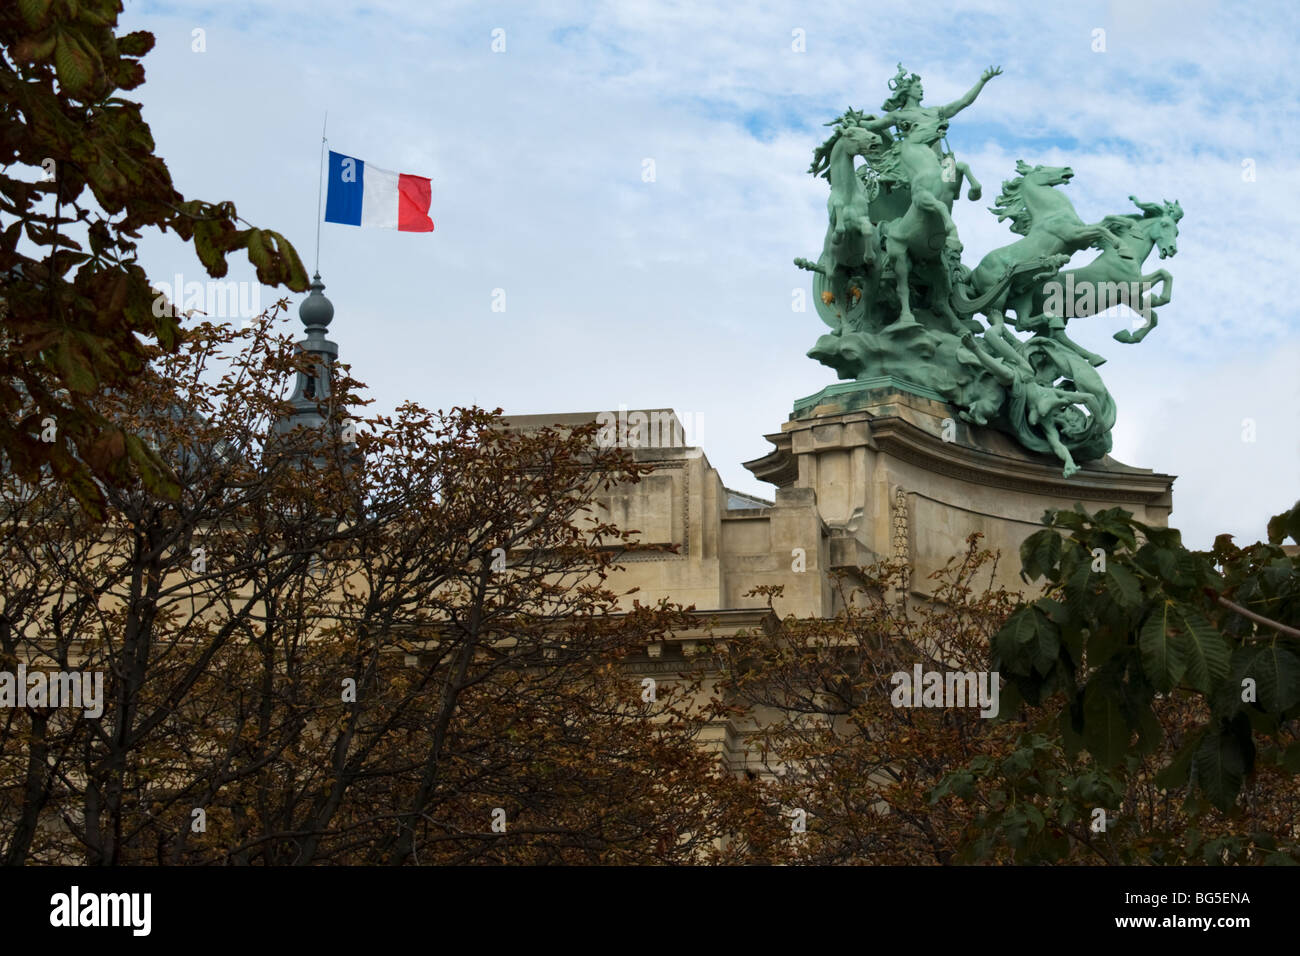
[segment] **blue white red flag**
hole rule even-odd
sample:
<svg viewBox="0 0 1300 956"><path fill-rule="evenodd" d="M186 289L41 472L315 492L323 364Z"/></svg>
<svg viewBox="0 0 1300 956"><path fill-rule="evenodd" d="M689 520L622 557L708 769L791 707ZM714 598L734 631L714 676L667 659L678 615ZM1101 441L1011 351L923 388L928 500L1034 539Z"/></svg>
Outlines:
<svg viewBox="0 0 1300 956"><path fill-rule="evenodd" d="M331 151L329 155L329 169L325 221L349 225L396 229L400 231L422 232L433 231L434 225L429 215L431 200L431 179L424 177L388 171L365 163L362 160Z"/></svg>

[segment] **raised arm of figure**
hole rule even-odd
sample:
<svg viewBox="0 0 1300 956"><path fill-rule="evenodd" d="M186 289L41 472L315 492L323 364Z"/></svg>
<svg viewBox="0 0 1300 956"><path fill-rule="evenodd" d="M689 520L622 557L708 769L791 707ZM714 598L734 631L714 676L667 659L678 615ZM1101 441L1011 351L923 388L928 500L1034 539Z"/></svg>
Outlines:
<svg viewBox="0 0 1300 956"><path fill-rule="evenodd" d="M979 80L965 95L945 106L941 107L941 112L945 118L950 118L973 103L983 88L991 78L1002 73L1002 69L998 67L989 67L982 74Z"/></svg>

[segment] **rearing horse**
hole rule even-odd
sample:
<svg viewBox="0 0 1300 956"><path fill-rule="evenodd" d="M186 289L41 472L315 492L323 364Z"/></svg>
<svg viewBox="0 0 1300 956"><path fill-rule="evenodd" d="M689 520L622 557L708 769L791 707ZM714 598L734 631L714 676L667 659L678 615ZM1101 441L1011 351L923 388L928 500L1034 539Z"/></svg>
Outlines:
<svg viewBox="0 0 1300 956"><path fill-rule="evenodd" d="M811 173L825 175L832 187L828 203L829 221L822 254L816 264L801 258L793 260L798 267L820 274L827 280L834 305L846 308L853 304L847 299L850 280L866 271L875 259L875 231L869 213L869 193L854 169L854 156L866 156L879 150L883 141L881 137L858 124L861 114L850 111L838 120L835 132L815 153ZM831 320L820 306L833 304L819 300L819 315L833 328L839 328L839 323Z"/></svg>
<svg viewBox="0 0 1300 956"><path fill-rule="evenodd" d="M950 211L954 191L951 169L946 172L934 150L934 144L946 128L946 120L935 123L916 124L890 149L891 175L908 183L910 201L902 215L879 224L878 228L884 250L893 268L901 314L892 328L899 329L918 325L911 309L910 274L913 266L934 266L929 271L932 305L948 320L958 334L965 330L950 305L949 271L943 261L944 256L959 257L962 247Z"/></svg>
<svg viewBox="0 0 1300 956"><path fill-rule="evenodd" d="M1080 219L1068 197L1053 187L1068 183L1074 172L1068 167L1031 166L1018 159L1016 167L1018 178L1003 183L1003 191L992 210L1000 220L1012 219L1012 231L1025 237L988 253L966 279L967 290L955 290L952 296L954 308L965 316L980 311L989 317L991 326L1003 327L1006 310L1014 311L1018 322L1029 322L1035 292L1074 252L1105 239L1118 246L1119 238L1103 223L1087 224Z"/></svg>
<svg viewBox="0 0 1300 956"><path fill-rule="evenodd" d="M1052 297L1062 289L1087 289L1095 294L1067 304L1069 318L1096 314L1122 301L1144 316L1145 324L1134 333L1124 328L1112 337L1126 344L1138 343L1158 324L1154 307L1167 305L1172 296L1172 277L1164 268L1142 275L1142 266L1154 247L1158 248L1161 260L1177 253L1178 221L1184 216L1179 202L1146 203L1129 196L1143 213L1106 216L1101 222L1119 237L1118 245L1104 249L1093 261L1078 269L1068 270L1042 284L1034 293L1031 310L1033 316L1041 315ZM1161 294L1147 302L1128 301L1127 290L1147 291L1158 281L1161 285ZM1112 302L1110 292L1121 289L1120 297Z"/></svg>

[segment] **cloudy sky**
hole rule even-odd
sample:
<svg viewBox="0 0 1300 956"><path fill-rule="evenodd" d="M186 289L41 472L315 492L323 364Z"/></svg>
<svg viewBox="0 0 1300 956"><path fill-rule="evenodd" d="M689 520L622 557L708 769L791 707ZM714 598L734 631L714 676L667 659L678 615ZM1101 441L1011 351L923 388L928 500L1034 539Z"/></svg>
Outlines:
<svg viewBox="0 0 1300 956"><path fill-rule="evenodd" d="M528 3L300 0L204 3L127 1L122 25L157 35L139 100L180 190L190 198L233 201L246 221L284 232L313 265L321 127L327 109L329 147L391 170L433 177L432 235L324 225L319 264L337 313L330 335L383 411L408 398L435 409L473 403L521 414L671 406L700 420L699 441L729 487L771 496L740 464L763 455L794 403L837 379L805 354L825 329L812 311L793 311L793 290L810 286L791 259L818 256L825 228L826 184L805 172L827 122L848 107L878 112L897 61L924 77L927 105L955 100L993 63L1005 70L952 125L948 142L986 185L985 202L960 202L954 212L969 263L1013 237L985 210L1017 160L1074 167L1069 193L1084 220L1133 211L1127 197L1179 200L1183 208L1172 301L1145 343L1126 347L1109 337L1130 322L1119 314L1072 322L1071 336L1110 358L1102 371L1119 408L1113 457L1175 476L1173 523L1195 547L1228 530L1242 543L1262 538L1265 521L1300 496L1300 325L1294 283L1300 215L1300 113L1294 62L1300 47L1300 8L1291 2L943 3ZM144 241L142 262L156 280L204 278L195 256L170 235ZM252 280L252 270L233 259L231 279Z"/></svg>

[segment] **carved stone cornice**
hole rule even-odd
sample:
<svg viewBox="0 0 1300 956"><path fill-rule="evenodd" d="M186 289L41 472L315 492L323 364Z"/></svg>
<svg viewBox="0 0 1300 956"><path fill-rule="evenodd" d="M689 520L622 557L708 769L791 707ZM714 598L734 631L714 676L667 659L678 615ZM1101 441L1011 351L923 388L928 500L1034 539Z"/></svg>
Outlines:
<svg viewBox="0 0 1300 956"><path fill-rule="evenodd" d="M1171 506L1172 476L1127 466L1108 458L1083 465L1069 480L1062 478L1060 461L1046 456L1016 458L995 454L955 442L946 442L898 416L887 416L871 419L871 436L878 450L929 471L982 485L1041 496Z"/></svg>
<svg viewBox="0 0 1300 956"><path fill-rule="evenodd" d="M762 458L743 463L743 466L761 480L769 482L780 488L790 487L798 478L797 460L792 451L792 437L787 431L763 436L777 448Z"/></svg>
<svg viewBox="0 0 1300 956"><path fill-rule="evenodd" d="M847 411L843 405L828 404L800 412L777 433L765 436L775 447L768 455L744 464L755 476L783 488L796 484L799 476L798 456L796 434L815 429L824 434L829 426L855 424L858 437L839 442L815 440L809 453L861 444L926 471L990 487L1056 499L1100 501L1172 507L1173 476L1128 466L1109 458L1084 464L1069 480L1062 478L1060 462L1055 457L1023 451L996 430L955 423L955 413L949 407L908 393L872 389L869 404L885 413L876 415L861 406ZM954 421L960 440L945 441L941 436L944 420ZM917 420L934 423L934 431L917 424ZM863 422L868 426L864 435L860 427Z"/></svg>

